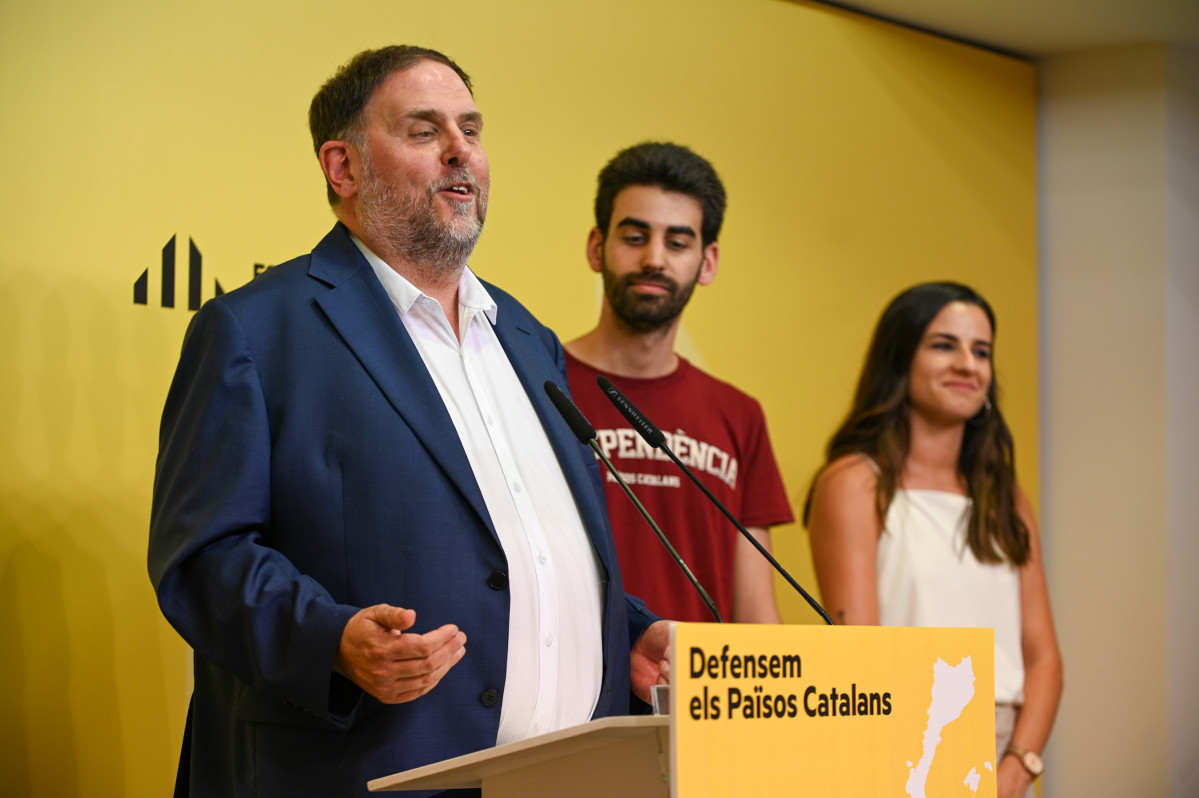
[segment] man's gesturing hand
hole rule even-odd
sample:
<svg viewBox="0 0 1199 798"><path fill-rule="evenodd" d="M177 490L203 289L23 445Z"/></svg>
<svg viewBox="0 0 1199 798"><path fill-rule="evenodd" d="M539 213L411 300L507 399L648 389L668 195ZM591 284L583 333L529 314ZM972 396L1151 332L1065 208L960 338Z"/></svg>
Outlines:
<svg viewBox="0 0 1199 798"><path fill-rule="evenodd" d="M361 610L352 617L343 631L334 669L383 703L393 704L414 700L433 689L449 669L464 656L466 637L455 625L448 624L425 634L403 633L415 623L416 614L414 610L384 605L376 605Z"/></svg>

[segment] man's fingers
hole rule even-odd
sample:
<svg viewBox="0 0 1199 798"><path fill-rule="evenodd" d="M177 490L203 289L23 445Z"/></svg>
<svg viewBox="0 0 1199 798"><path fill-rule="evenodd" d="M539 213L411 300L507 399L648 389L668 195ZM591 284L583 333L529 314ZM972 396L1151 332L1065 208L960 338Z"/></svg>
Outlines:
<svg viewBox="0 0 1199 798"><path fill-rule="evenodd" d="M399 633L412 627L416 619L416 614L414 610L382 604L366 608L365 612L366 616L381 626L395 633Z"/></svg>
<svg viewBox="0 0 1199 798"><path fill-rule="evenodd" d="M466 636L456 625L448 624L423 634L410 633L417 614L412 610L388 605L376 605L359 611L348 624L343 634L335 669L386 704L415 699L435 687L447 671L465 655Z"/></svg>
<svg viewBox="0 0 1199 798"><path fill-rule="evenodd" d="M421 659L434 656L442 649L448 647L452 650L464 646L467 637L454 624L448 624L435 630L420 635L408 633L389 643L389 652L392 660Z"/></svg>
<svg viewBox="0 0 1199 798"><path fill-rule="evenodd" d="M454 645L448 645L437 651L434 656L421 660L409 660L406 664L410 666L416 663L429 666L429 670L424 670L408 676L399 677L376 696L384 703L401 703L413 700L426 694L436 687L447 672L465 656L465 647L454 640ZM466 636L459 633L462 644Z"/></svg>
<svg viewBox="0 0 1199 798"><path fill-rule="evenodd" d="M454 625L447 625L422 635L407 633L400 637L389 639L382 649L382 663L395 680L424 678L431 674L443 672L459 660L465 651L466 635Z"/></svg>

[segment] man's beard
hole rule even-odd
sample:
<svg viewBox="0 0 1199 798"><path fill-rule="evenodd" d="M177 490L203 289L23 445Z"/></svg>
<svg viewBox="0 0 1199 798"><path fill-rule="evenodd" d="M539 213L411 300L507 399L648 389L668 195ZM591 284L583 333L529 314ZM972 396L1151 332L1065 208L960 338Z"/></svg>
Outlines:
<svg viewBox="0 0 1199 798"><path fill-rule="evenodd" d="M659 272L637 272L618 277L611 271L605 261L601 270L605 294L615 316L631 330L638 333L652 332L666 327L680 315L690 299L698 280L701 268L697 267L695 275L689 282L682 284ZM666 289L666 294L644 294L633 292L632 287L638 284L650 283Z"/></svg>
<svg viewBox="0 0 1199 798"><path fill-rule="evenodd" d="M456 277L465 265L480 235L487 210L488 187L479 185L469 167L457 168L446 178L428 187L422 196L417 191L402 194L394 187L378 179L373 170L365 147L363 153L363 177L360 189L360 221L365 235L411 264L436 275ZM438 192L461 182L469 185L475 198L473 203L452 203L453 215L447 223L438 216L436 205Z"/></svg>

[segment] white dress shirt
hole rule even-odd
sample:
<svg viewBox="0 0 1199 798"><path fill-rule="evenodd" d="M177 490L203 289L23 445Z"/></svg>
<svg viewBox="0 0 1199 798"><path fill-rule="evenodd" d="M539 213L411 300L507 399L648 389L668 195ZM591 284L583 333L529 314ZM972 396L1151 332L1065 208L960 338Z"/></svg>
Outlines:
<svg viewBox="0 0 1199 798"><path fill-rule="evenodd" d="M605 588L598 558L584 527L571 492L542 424L493 329L499 309L470 268L464 269L458 288L459 340L438 302L420 291L352 236L379 278L434 381L465 450L507 560L511 605L506 676L497 745L588 721L597 703L602 677L602 618ZM456 620L468 637L466 657L470 657L470 618Z"/></svg>

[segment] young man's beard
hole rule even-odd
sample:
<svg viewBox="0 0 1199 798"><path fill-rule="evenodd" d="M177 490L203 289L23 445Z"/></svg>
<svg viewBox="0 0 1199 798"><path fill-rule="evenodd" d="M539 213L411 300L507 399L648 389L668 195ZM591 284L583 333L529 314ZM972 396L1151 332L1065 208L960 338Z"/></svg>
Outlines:
<svg viewBox="0 0 1199 798"><path fill-rule="evenodd" d="M395 188L378 179L364 152L362 184L360 190L360 220L366 236L410 263L434 274L454 276L464 267L480 235L486 213L488 189L479 185L468 167L458 169L450 176L427 189L423 195L413 192L401 195ZM453 216L447 223L437 215L436 194L448 186L462 183L470 184L475 197L474 203L455 203Z"/></svg>
<svg viewBox="0 0 1199 798"><path fill-rule="evenodd" d="M679 316L689 301L699 277L699 267L690 282L681 284L664 274L639 272L617 277L604 262L602 273L605 295L614 313L630 330L640 333L652 332L667 326ZM659 295L643 295L635 293L630 289L637 283L653 283L666 289L667 293Z"/></svg>

